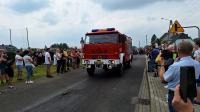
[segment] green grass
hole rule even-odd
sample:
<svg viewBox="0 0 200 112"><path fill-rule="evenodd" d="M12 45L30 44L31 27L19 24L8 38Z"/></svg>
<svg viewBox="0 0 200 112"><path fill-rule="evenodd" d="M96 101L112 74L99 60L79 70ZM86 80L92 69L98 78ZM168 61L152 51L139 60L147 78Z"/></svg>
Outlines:
<svg viewBox="0 0 200 112"><path fill-rule="evenodd" d="M44 65L40 65L36 67L33 69L33 75L32 79L35 80L40 78L46 76L46 66ZM14 73L14 77L13 82L14 84L20 82L22 81L18 81L17 78L17 71L15 67ZM24 82L26 80L27 74L25 67L23 67L23 74L22 72L23 76ZM51 66L51 74L55 74L56 72L56 66Z"/></svg>

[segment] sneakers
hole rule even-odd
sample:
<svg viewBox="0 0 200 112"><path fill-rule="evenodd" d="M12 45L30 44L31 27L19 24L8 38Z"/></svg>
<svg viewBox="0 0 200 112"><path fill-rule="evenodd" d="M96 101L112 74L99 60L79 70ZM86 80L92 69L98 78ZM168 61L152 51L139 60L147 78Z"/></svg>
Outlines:
<svg viewBox="0 0 200 112"><path fill-rule="evenodd" d="M35 82L33 81L29 80L31 81L27 81L24 83L29 84L33 84Z"/></svg>
<svg viewBox="0 0 200 112"><path fill-rule="evenodd" d="M29 85L30 84L34 83L34 81L29 81Z"/></svg>
<svg viewBox="0 0 200 112"><path fill-rule="evenodd" d="M11 89L14 89L14 86L11 85L7 88Z"/></svg>

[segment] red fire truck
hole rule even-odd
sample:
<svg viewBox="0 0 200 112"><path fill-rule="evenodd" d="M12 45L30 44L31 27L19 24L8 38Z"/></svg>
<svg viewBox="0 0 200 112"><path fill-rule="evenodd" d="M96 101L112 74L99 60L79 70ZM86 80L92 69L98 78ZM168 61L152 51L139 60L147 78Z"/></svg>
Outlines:
<svg viewBox="0 0 200 112"><path fill-rule="evenodd" d="M83 47L83 57L82 64L86 66L87 70L89 76L93 76L96 68L101 68L105 70L109 70L114 69L114 70L118 75L122 75L124 68L130 66L130 64L132 61L132 49L131 51L132 45L132 41L131 37L126 36L126 35L121 33L113 28L109 28L105 29L96 29L92 30L92 32L86 34L85 41Z"/></svg>

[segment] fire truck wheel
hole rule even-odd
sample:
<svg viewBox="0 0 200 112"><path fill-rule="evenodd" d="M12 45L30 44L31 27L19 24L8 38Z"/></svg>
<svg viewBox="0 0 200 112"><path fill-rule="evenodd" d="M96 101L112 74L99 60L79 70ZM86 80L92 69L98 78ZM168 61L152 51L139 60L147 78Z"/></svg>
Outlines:
<svg viewBox="0 0 200 112"><path fill-rule="evenodd" d="M95 68L93 67L91 68L87 68L87 72L90 77L94 76Z"/></svg>

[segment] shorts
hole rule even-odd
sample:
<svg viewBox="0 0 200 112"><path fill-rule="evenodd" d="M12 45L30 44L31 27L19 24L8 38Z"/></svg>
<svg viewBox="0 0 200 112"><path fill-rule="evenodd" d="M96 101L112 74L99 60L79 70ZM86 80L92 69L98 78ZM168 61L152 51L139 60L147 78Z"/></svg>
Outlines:
<svg viewBox="0 0 200 112"><path fill-rule="evenodd" d="M0 64L0 75L5 75L6 73L6 65L4 64Z"/></svg>
<svg viewBox="0 0 200 112"><path fill-rule="evenodd" d="M198 82L197 83L197 87L200 87L200 82ZM200 81L200 74L198 80L199 81Z"/></svg>
<svg viewBox="0 0 200 112"><path fill-rule="evenodd" d="M18 71L22 71L23 67L23 65L16 65Z"/></svg>
<svg viewBox="0 0 200 112"><path fill-rule="evenodd" d="M5 69L2 69L1 67L0 71L0 75L5 75L6 73Z"/></svg>
<svg viewBox="0 0 200 112"><path fill-rule="evenodd" d="M7 67L6 72L10 78L13 78L14 76L14 70L12 68L8 68Z"/></svg>

